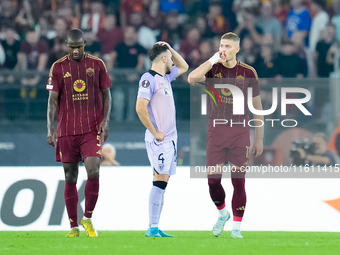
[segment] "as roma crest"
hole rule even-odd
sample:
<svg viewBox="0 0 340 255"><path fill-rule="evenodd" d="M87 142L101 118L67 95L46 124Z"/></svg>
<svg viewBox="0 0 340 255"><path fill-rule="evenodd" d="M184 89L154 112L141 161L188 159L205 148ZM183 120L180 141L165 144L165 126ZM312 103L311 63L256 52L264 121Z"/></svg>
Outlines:
<svg viewBox="0 0 340 255"><path fill-rule="evenodd" d="M92 77L94 73L94 69L90 68L87 68L86 70L87 76L88 74L91 78Z"/></svg>
<svg viewBox="0 0 340 255"><path fill-rule="evenodd" d="M237 83L241 83L244 82L244 77L241 75L237 76L236 79Z"/></svg>

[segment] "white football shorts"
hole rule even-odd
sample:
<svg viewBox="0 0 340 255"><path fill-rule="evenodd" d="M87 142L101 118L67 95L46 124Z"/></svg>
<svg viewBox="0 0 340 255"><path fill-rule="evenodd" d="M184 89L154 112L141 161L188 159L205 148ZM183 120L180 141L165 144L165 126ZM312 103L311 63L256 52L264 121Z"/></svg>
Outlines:
<svg viewBox="0 0 340 255"><path fill-rule="evenodd" d="M167 174L170 176L175 174L176 172L177 158L177 148L176 141L172 141L158 142L155 140L151 142L146 141L146 147L149 160L153 171L155 171L159 174Z"/></svg>

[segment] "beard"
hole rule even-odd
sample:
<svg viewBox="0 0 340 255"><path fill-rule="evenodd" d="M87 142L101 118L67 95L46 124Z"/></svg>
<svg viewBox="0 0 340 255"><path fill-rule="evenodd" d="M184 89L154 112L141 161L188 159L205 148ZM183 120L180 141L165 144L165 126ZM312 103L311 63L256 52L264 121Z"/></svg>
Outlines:
<svg viewBox="0 0 340 255"><path fill-rule="evenodd" d="M168 67L170 66L166 66L165 68L165 72L166 74L170 74L172 69L172 66Z"/></svg>

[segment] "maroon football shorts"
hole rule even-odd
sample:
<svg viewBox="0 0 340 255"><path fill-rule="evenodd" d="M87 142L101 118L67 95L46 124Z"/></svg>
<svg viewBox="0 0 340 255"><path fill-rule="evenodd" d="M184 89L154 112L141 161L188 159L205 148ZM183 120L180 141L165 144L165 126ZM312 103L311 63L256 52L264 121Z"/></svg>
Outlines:
<svg viewBox="0 0 340 255"><path fill-rule="evenodd" d="M215 166L220 164L229 162L234 165L239 167L243 166L247 166L249 162L250 146L250 130L249 126L237 125L229 126L224 124L220 124L213 126L213 119L209 119L207 138L206 162L206 166Z"/></svg>
<svg viewBox="0 0 340 255"><path fill-rule="evenodd" d="M60 161L64 163L77 162L83 161L87 157L91 156L95 156L101 158L102 152L102 148L101 135L96 132L91 132L89 133L71 136L58 137L56 152L56 161Z"/></svg>

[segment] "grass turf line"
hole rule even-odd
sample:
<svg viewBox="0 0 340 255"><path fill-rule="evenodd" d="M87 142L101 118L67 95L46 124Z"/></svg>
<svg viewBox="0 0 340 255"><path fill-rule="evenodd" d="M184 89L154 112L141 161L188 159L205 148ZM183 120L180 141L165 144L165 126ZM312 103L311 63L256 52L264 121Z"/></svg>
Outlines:
<svg viewBox="0 0 340 255"><path fill-rule="evenodd" d="M167 231L167 233L175 235L175 238L145 238L145 231L98 231L99 238L88 238L82 229L80 238L65 238L66 231L4 231L0 232L0 255L10 254L47 255L80 254L84 255L89 254L93 255L112 254L153 254L157 255L188 254L236 254L241 255L254 254L269 255L294 254L339 254L340 246L340 233L320 232L265 232L245 231L241 232L245 239L230 239L231 231L225 231L221 236L217 238L212 235L211 231Z"/></svg>

